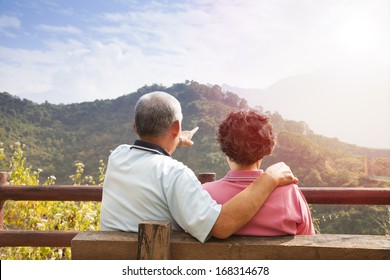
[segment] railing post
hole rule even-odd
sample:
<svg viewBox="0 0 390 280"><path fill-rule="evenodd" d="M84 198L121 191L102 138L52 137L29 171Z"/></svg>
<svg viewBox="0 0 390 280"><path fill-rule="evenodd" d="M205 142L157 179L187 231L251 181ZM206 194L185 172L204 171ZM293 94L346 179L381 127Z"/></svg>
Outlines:
<svg viewBox="0 0 390 280"><path fill-rule="evenodd" d="M365 177L369 179L373 178L375 176L374 172L374 168L375 160L373 157L365 157Z"/></svg>
<svg viewBox="0 0 390 280"><path fill-rule="evenodd" d="M215 181L216 179L216 173L198 173L198 179L201 183L202 184L209 182Z"/></svg>
<svg viewBox="0 0 390 280"><path fill-rule="evenodd" d="M5 201L1 200L0 201L0 230L3 230L4 228L4 209Z"/></svg>
<svg viewBox="0 0 390 280"><path fill-rule="evenodd" d="M8 185L8 173L6 172L0 172L0 186L4 185Z"/></svg>
<svg viewBox="0 0 390 280"><path fill-rule="evenodd" d="M4 209L5 201L1 200L0 201L0 230L3 230L4 228ZM0 172L0 186L7 185L8 185L8 173L4 172Z"/></svg>
<svg viewBox="0 0 390 280"><path fill-rule="evenodd" d="M138 233L138 250L137 259L142 260L166 260L170 259L170 251L171 237L172 225L170 221L144 221L139 224Z"/></svg>

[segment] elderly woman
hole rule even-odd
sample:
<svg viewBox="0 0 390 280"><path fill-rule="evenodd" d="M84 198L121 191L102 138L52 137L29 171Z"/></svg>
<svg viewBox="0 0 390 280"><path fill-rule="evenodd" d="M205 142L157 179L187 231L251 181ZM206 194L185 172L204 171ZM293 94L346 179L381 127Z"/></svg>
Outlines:
<svg viewBox="0 0 390 280"><path fill-rule="evenodd" d="M249 110L230 113L228 116L220 125L217 132L217 140L221 149L226 156L229 165L231 170L226 175L223 179L217 181L204 184L203 186L217 202L222 204L243 190L257 178L263 171L259 169L264 156L270 155L274 147L276 138L273 132L272 125L267 116L254 110ZM275 189L254 217L243 227L234 234L239 235L275 236L279 235L314 235L314 230L309 208L305 199L298 186L294 184L290 184Z"/></svg>

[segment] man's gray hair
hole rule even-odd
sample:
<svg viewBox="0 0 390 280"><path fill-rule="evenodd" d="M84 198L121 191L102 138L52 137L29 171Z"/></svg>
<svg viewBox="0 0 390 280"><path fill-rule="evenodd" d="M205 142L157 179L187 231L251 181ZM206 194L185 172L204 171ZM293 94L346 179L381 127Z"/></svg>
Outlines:
<svg viewBox="0 0 390 280"><path fill-rule="evenodd" d="M177 119L180 123L182 120L182 115L180 103L175 97L165 92L157 91L143 95L137 102L135 108L135 126L137 130L137 134L140 136L157 137L164 135Z"/></svg>

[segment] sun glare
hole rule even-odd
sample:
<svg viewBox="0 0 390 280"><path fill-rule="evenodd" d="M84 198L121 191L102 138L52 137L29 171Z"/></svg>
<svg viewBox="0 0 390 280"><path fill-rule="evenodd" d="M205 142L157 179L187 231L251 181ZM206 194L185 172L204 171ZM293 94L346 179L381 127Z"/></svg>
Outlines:
<svg viewBox="0 0 390 280"><path fill-rule="evenodd" d="M375 52L380 45L382 39L380 34L383 33L382 27L376 24L374 20L366 17L356 17L351 18L347 19L340 27L339 31L340 41L341 46L344 50L353 54L361 54L371 52Z"/></svg>

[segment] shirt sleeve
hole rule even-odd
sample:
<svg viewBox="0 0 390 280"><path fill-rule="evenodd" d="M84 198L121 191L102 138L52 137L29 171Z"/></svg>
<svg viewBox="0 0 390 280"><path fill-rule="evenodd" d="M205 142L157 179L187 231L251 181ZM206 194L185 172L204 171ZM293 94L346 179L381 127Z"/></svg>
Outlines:
<svg viewBox="0 0 390 280"><path fill-rule="evenodd" d="M173 169L169 172L174 172L177 174L170 174L173 179L166 188L166 196L168 205L172 216L179 225L187 232L203 243L209 238L211 229L212 229L221 211L222 206L216 203L207 192L202 188L200 183L193 172L190 169L183 165L183 167Z"/></svg>
<svg viewBox="0 0 390 280"><path fill-rule="evenodd" d="M300 207L302 220L300 224L298 225L297 230L297 234L300 235L314 235L315 233L310 211L310 209L304 196L300 189L296 187L299 205Z"/></svg>

